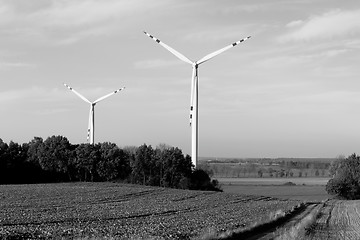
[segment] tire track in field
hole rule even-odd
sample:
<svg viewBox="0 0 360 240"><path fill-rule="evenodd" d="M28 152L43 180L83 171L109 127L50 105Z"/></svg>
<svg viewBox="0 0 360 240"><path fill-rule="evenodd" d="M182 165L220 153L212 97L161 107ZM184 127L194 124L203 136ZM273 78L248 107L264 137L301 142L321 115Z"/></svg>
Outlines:
<svg viewBox="0 0 360 240"><path fill-rule="evenodd" d="M343 206L344 204L346 211L346 218L347 230L345 236L346 238L353 239L360 239L360 223L359 214L358 210L359 202L355 201L351 201L349 202L344 202Z"/></svg>
<svg viewBox="0 0 360 240"><path fill-rule="evenodd" d="M170 215L183 213L194 212L198 210L199 209L193 208L185 208L187 209L177 210L170 210L159 212L148 213L131 215L127 216L111 217L104 218L100 220L102 221L109 221L120 220L133 219L151 217L166 216ZM1 226L31 226L49 224L62 224L67 223L80 222L75 218L68 218L66 219L60 220L32 222L14 223L4 223L0 225ZM98 222L100 218L83 218L79 221L81 222Z"/></svg>
<svg viewBox="0 0 360 240"><path fill-rule="evenodd" d="M346 232L348 231L349 223L348 219L349 219L348 213L347 209L345 205L345 201L339 200L340 201L336 201L329 222L329 236L333 238L342 239L346 239Z"/></svg>
<svg viewBox="0 0 360 240"><path fill-rule="evenodd" d="M309 239L314 239L312 240L321 239L336 240L344 238L344 232L347 225L345 223L346 219L344 216L347 214L343 210L343 202L339 200L332 200L325 203L325 207L320 211L320 216L315 223L314 229L312 233L310 234Z"/></svg>
<svg viewBox="0 0 360 240"><path fill-rule="evenodd" d="M313 233L308 236L308 239L320 239L337 240L339 239L356 240L360 239L360 201L332 200L326 203L323 209L321 210L320 215L315 224Z"/></svg>

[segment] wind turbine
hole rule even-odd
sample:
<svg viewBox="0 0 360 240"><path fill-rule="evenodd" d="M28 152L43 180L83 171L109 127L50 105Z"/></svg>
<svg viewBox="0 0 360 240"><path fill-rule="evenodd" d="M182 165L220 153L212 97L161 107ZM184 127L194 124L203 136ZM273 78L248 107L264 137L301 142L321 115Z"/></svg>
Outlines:
<svg viewBox="0 0 360 240"><path fill-rule="evenodd" d="M64 83L65 88L66 87L73 92L79 97L86 102L90 104L89 120L88 127L87 140L88 142L90 137L90 144L94 144L94 129L95 127L94 122L94 116L95 118L94 112L94 108L97 103L124 89L126 88L124 87L123 87L112 92L104 96L103 96L92 102L90 101L86 98L71 87L68 85Z"/></svg>
<svg viewBox="0 0 360 240"><path fill-rule="evenodd" d="M191 93L190 108L190 125L192 129L192 161L196 169L198 158L198 80L199 82L198 73L198 66L214 57L231 48L250 38L250 36L233 43L221 49L207 55L197 61L192 61L177 51L156 38L145 31L144 33L158 43L177 57L181 60L192 65Z"/></svg>

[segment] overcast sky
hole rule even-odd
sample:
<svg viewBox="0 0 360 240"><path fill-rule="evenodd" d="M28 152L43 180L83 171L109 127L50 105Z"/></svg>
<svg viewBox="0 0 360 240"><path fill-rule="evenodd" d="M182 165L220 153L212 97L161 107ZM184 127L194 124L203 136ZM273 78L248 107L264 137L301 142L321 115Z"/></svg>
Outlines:
<svg viewBox="0 0 360 240"><path fill-rule="evenodd" d="M199 69L199 155L217 157L335 157L341 154L360 153L360 4L358 0L273 0L247 1L225 0L221 1L165 0L105 0L0 0L0 138L7 143L11 140L20 143L30 142L36 135L45 138L54 135L64 135L72 144L86 142L89 105L64 87L65 82L92 101L121 87L127 88L97 104L95 108L95 142L111 141L121 146L148 144L155 146L164 143L181 148L184 153L190 154L191 131L189 121L191 66L178 59L144 34L145 30L194 61L212 52L250 35L250 39L203 64Z"/></svg>

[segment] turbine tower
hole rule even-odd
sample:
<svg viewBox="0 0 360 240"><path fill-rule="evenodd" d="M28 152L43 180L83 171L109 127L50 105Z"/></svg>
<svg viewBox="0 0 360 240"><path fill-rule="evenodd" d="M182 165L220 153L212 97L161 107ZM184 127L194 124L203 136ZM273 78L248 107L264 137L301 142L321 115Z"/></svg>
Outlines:
<svg viewBox="0 0 360 240"><path fill-rule="evenodd" d="M148 33L145 30L144 33L158 43L177 57L181 60L192 65L191 93L190 108L190 125L192 129L192 148L191 153L192 161L196 169L198 158L198 84L199 80L198 73L198 66L203 63L218 55L227 50L250 38L250 36L233 43L221 49L207 55L197 61L191 61L191 60L153 36Z"/></svg>
<svg viewBox="0 0 360 240"><path fill-rule="evenodd" d="M86 98L71 87L68 85L64 83L65 88L66 87L73 92L79 97L86 102L90 104L89 120L88 127L87 140L88 142L90 138L90 144L94 144L94 128L95 130L94 119L95 115L94 112L94 108L97 103L124 89L126 88L124 87L123 87L112 92L104 96L103 96L92 102L90 101Z"/></svg>

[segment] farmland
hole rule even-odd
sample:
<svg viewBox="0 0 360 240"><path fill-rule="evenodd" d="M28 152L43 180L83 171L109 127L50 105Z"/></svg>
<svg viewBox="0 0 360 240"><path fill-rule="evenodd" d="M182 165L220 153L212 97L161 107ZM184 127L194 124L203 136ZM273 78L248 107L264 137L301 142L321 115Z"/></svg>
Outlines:
<svg viewBox="0 0 360 240"><path fill-rule="evenodd" d="M248 228L256 223L267 222L275 212L287 212L300 203L300 200L284 200L276 198L216 192L193 191L112 183L62 183L60 184L7 185L0 186L0 238L33 238L37 239L56 238L113 238L117 239L134 238L173 239L194 239L207 234L219 234L223 232Z"/></svg>
<svg viewBox="0 0 360 240"><path fill-rule="evenodd" d="M16 185L0 185L0 239L124 239L193 239L230 236L243 233L247 231L255 235L251 239L309 239L360 239L360 201L349 201L332 199L324 200L326 196L316 195L316 190L325 186L316 184L320 182L315 179L306 179L308 185L281 186L277 181L270 183L268 179L266 184L259 184L259 180L253 181L249 179L236 179L237 184L241 183L244 185L232 185L224 186L225 192L213 192L184 190L115 183L71 183ZM232 193L225 187L237 187L248 187L245 191ZM276 221L276 216L289 216L282 221ZM309 204L301 205L307 195ZM300 206L305 206L302 211L293 211ZM316 200L319 196L322 202ZM316 189L312 193L309 189Z"/></svg>
<svg viewBox="0 0 360 240"><path fill-rule="evenodd" d="M242 194L258 195L258 196L262 195L274 197L284 199L293 199L307 201L322 201L326 199L333 197L328 195L325 189L325 186L329 178L218 178L224 192Z"/></svg>

